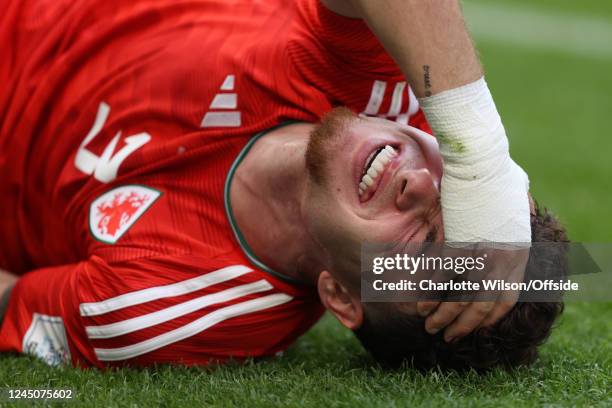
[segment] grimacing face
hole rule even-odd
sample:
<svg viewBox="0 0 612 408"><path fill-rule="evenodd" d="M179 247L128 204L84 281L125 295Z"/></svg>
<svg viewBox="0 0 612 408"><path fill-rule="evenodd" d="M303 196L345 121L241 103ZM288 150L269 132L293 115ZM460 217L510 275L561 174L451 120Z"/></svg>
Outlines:
<svg viewBox="0 0 612 408"><path fill-rule="evenodd" d="M400 243L432 241L443 242L443 234L439 187L442 175L442 162L437 143L434 137L417 129L382 119L357 116L345 109L339 108L331 112L311 135L306 155L306 159L309 176L306 206L305 210L309 230L324 250L332 268L341 280L350 286L359 281L360 261L360 250L362 242ZM375 168L368 179L362 179L369 166ZM386 153L379 151L386 146L394 148Z"/></svg>

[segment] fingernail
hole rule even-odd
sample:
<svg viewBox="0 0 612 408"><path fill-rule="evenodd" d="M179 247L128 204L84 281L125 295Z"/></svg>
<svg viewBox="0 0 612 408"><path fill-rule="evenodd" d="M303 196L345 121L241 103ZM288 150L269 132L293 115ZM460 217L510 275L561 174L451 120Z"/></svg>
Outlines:
<svg viewBox="0 0 612 408"><path fill-rule="evenodd" d="M455 337L449 337L444 340L448 343L449 343L453 342L455 339Z"/></svg>
<svg viewBox="0 0 612 408"><path fill-rule="evenodd" d="M432 327L434 328L426 329L426 330L429 334L434 335L439 332L440 328Z"/></svg>

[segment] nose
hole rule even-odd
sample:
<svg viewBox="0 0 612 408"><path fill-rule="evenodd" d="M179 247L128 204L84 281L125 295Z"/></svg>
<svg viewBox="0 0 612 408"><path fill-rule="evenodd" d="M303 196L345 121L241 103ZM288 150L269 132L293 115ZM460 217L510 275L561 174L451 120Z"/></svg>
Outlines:
<svg viewBox="0 0 612 408"><path fill-rule="evenodd" d="M426 211L438 202L440 196L436 181L428 169L424 168L420 169L408 169L404 170L398 176L397 185L396 206L401 211L417 211L421 210Z"/></svg>

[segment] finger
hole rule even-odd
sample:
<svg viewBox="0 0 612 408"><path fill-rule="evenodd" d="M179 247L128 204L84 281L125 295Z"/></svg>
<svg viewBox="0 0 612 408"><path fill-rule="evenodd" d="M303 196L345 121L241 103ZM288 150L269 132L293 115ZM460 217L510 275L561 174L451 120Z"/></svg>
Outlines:
<svg viewBox="0 0 612 408"><path fill-rule="evenodd" d="M520 297L520 291L516 290L505 290L507 291L502 291L497 299L494 307L478 327L488 327L493 325L506 315L514 306ZM524 271L527 260L526 253L522 252L523 253L515 253L514 266L509 266L509 271L502 267L498 267L493 273L493 279L505 278L504 276L500 276L500 271L505 277L506 282L513 283L518 282L522 282L524 277Z"/></svg>
<svg viewBox="0 0 612 408"><path fill-rule="evenodd" d="M425 317L429 316L433 312L438 308L441 302L444 297L445 291L430 290L432 291L423 292L420 297L419 301L417 303L417 311L420 316ZM441 273L435 273L426 279L430 281L433 286L438 283L451 280L452 277L445 276L445 274Z"/></svg>
<svg viewBox="0 0 612 408"><path fill-rule="evenodd" d="M517 301L513 302L498 302L493 309L488 315L481 323L478 327L488 327L492 326L498 322L502 318L513 308Z"/></svg>
<svg viewBox="0 0 612 408"><path fill-rule="evenodd" d="M497 292L482 290L474 296L473 301L457 318L454 322L447 327L444 332L444 338L446 342L451 342L457 339L468 335L482 324L495 307L500 294ZM491 270L485 271L486 279L495 279L500 277L504 274L503 269L494 264Z"/></svg>
<svg viewBox="0 0 612 408"><path fill-rule="evenodd" d="M442 302L432 315L428 316L425 322L425 329L430 334L435 334L455 320L455 319L471 302Z"/></svg>
<svg viewBox="0 0 612 408"><path fill-rule="evenodd" d="M444 335L445 341L449 342L467 335L477 328L492 324L498 321L514 306L519 294L515 291L511 291L499 293L488 291L483 291L475 297L473 302L445 329ZM497 262L493 264L488 272L486 272L486 279L500 279L509 282L517 282L522 280L525 263L524 254L517 252L508 252L496 251L494 258Z"/></svg>
<svg viewBox="0 0 612 408"><path fill-rule="evenodd" d="M444 291L429 291L422 294L421 299L417 303L417 311L421 317L425 317L429 316L440 305L445 293ZM426 279L434 285L438 283L449 281L453 279L455 274L451 271L447 271L443 269L438 270L434 270L420 279ZM436 254L442 250L439 248L435 247L432 249Z"/></svg>
<svg viewBox="0 0 612 408"><path fill-rule="evenodd" d="M501 293L493 309L485 319L481 323L479 327L488 327L494 325L510 311L516 304L520 296L520 291L516 291L508 290ZM519 267L515 269L507 279L507 282L522 282L524 273L523 267L520 264Z"/></svg>
<svg viewBox="0 0 612 408"><path fill-rule="evenodd" d="M417 304L417 311L419 315L423 317L427 317L429 315L439 306L441 302L437 301L419 301Z"/></svg>
<svg viewBox="0 0 612 408"><path fill-rule="evenodd" d="M445 341L450 343L455 340L463 337L471 333L483 323L494 309L499 298L499 292L482 290L474 296L472 301L468 307L458 316L456 320L445 329L444 334ZM489 278L490 274L486 277Z"/></svg>
<svg viewBox="0 0 612 408"><path fill-rule="evenodd" d="M455 321L446 328L444 332L444 338L446 342L451 342L456 339L466 336L482 324L496 305L494 302L474 301L457 317Z"/></svg>

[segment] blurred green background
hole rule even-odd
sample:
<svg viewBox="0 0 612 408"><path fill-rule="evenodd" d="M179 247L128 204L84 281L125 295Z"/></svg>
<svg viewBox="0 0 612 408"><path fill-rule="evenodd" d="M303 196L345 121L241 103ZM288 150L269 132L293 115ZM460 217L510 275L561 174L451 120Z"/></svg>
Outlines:
<svg viewBox="0 0 612 408"><path fill-rule="evenodd" d="M612 305L608 303L571 303L567 308L549 342L542 347L541 358L534 366L509 373L498 370L485 375L434 372L423 374L409 370L387 373L375 367L349 332L327 316L281 358L266 362L212 369L163 368L148 370L119 370L115 372L80 371L68 368L52 369L30 358L0 357L0 387L68 387L76 390L77 400L66 406L156 406L179 407L208 405L248 407L291 406L325 407L330 406L362 407L467 406L612 406ZM555 213L567 226L572 240L586 242L612 242L610 214L612 207L612 136L610 131L612 116L612 0L526 0L484 1L464 1L466 15L487 72L487 78L509 134L513 156L530 174L532 194Z"/></svg>
<svg viewBox="0 0 612 408"><path fill-rule="evenodd" d="M567 225L572 240L586 242L612 242L612 225L610 214L612 210L612 97L612 2L599 0L576 1L554 0L472 1L463 2L468 24L473 32L486 70L486 75L508 133L514 158L524 167L530 176L532 195L551 210ZM542 33L540 23L543 19L547 31Z"/></svg>

